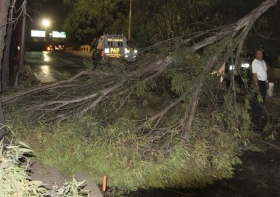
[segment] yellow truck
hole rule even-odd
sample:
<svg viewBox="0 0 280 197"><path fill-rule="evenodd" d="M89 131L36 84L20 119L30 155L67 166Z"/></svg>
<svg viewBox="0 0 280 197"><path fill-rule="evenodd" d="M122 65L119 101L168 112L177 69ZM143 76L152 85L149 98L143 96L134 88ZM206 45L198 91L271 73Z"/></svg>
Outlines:
<svg viewBox="0 0 280 197"><path fill-rule="evenodd" d="M113 58L122 59L126 61L127 62L135 62L137 58L137 50L133 47L130 46L130 41L127 41L126 37L122 35L107 35L109 34L101 36L97 41L96 46L97 47L93 46L92 53L92 59L95 60L99 60L109 58Z"/></svg>

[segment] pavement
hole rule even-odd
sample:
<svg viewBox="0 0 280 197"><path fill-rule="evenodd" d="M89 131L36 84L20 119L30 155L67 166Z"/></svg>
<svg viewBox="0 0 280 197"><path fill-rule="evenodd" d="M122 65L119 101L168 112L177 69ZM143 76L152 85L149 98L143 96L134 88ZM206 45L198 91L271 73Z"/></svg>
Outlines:
<svg viewBox="0 0 280 197"><path fill-rule="evenodd" d="M43 182L46 189L51 193L55 192L57 189L63 187L66 179L55 167L46 166L41 163L37 161L35 161L30 165L31 169L29 173L31 180L41 181ZM85 190L90 191L90 193L89 193L91 197L103 197L102 193L98 187L96 183L92 178L89 172L78 172L74 177L77 182L85 182L80 186ZM70 183L71 180L66 181Z"/></svg>
<svg viewBox="0 0 280 197"><path fill-rule="evenodd" d="M92 178L90 174L87 172L78 172L75 177L79 183L80 182L85 181L85 183L81 186L86 186L82 189L89 190L90 192L90 196L95 197L103 197L103 196L100 190L95 182Z"/></svg>
<svg viewBox="0 0 280 197"><path fill-rule="evenodd" d="M52 83L57 81L57 79L53 77L50 73L42 71L38 72L34 72L34 75L36 79L36 81L40 82L40 84L48 83ZM80 57L83 57L87 59L91 59L92 55L90 51L64 51L71 54L76 55Z"/></svg>

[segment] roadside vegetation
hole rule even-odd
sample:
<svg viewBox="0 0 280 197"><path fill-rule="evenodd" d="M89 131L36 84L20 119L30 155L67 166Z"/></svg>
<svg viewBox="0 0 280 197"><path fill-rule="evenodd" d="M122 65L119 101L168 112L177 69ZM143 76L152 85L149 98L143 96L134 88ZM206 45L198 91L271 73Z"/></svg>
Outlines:
<svg viewBox="0 0 280 197"><path fill-rule="evenodd" d="M11 140L9 145L2 146L4 145L0 141L0 196L6 197L15 196L23 196L30 197L28 196L40 197L57 197L61 196L74 197L78 197L87 196L89 192L80 188L83 183L77 182L74 178L71 182L66 182L63 187L52 189L54 190L46 190L44 183L40 180L31 180L29 173L32 169L30 167L30 157L34 156L32 151L29 146L22 142L14 140Z"/></svg>
<svg viewBox="0 0 280 197"><path fill-rule="evenodd" d="M108 175L108 187L115 187L123 191L128 191L153 187L157 188L172 187L201 187L214 182L212 181L233 177L234 166L241 163L239 158L244 148L250 148L249 140L254 136L250 128L249 106L248 97L241 101L237 100L234 94L227 91L219 82L219 76L203 73L204 84L197 95L198 103L194 102L192 97L198 89L196 79L201 73L203 59L198 59L196 54L190 53L189 59L180 58L181 52L178 57L174 53L174 59L167 71L156 77L154 82L143 83L139 80L131 79L113 94L96 96L91 102L72 103L64 99L78 100L81 96L98 94L115 86L110 83L103 85L109 73L113 81L119 82L119 75L129 75L131 71L123 70L124 74L111 72L117 67L106 66L94 71L89 70L93 63L88 63L87 75L80 76L62 85L41 87L39 91L5 100L4 110L7 115L6 121L13 129L17 137L31 146L37 154L37 158L47 165L58 167L61 171L69 175L82 170L90 172L94 179L100 183L102 175ZM187 121L186 116L190 116L192 120L190 129L186 127ZM6 95L20 95L21 91L17 91ZM189 111L193 105L197 106L195 111ZM161 110L164 105L169 110ZM98 104L91 108L92 102ZM105 101L98 102L100 97ZM188 72L182 72L187 68ZM56 102L53 98L59 98ZM128 90L126 94L122 94Z"/></svg>
<svg viewBox="0 0 280 197"><path fill-rule="evenodd" d="M88 171L96 182L100 184L102 175L108 176L108 186L121 193L138 189L159 188L196 188L208 185L216 181L234 176L234 167L241 163L240 157L245 149L255 149L253 141L260 136L253 132L250 117L250 103L254 90L243 93L243 97L237 96L240 91L235 82L236 74L240 75L240 55L247 38L251 36L251 28L259 17L275 4L277 0L267 0L242 18L232 24L208 29L180 29L179 23L176 35L169 37L166 31L160 31L152 38L148 27L140 29L147 30L146 41L154 44L139 50L139 60L134 64L128 64L118 61L102 62L85 61L85 70L66 80L43 85L33 86L27 83L15 89L6 89L1 96L6 124L10 126L14 137L29 145L38 159L46 165L55 166L66 175L72 175L79 171ZM236 73L228 77L231 81L230 89L225 89L224 84L220 82L220 77L226 75L217 72L228 58L235 58ZM85 1L67 1L73 10L75 5L86 6ZM71 27L71 20L79 13L76 9L65 23ZM210 5L211 1L199 1L199 6ZM40 192L41 187L39 182L32 191ZM30 152L27 146L21 143L25 151ZM157 25L162 21L156 21L150 26ZM114 9L120 5L114 1ZM158 12L155 18L161 18ZM108 23L114 17L108 17ZM19 152L22 158L25 152ZM19 165L18 156L15 165ZM73 184L79 187L79 182ZM254 47L260 43L253 43ZM26 180L24 173L22 177ZM170 24L174 24L171 19Z"/></svg>

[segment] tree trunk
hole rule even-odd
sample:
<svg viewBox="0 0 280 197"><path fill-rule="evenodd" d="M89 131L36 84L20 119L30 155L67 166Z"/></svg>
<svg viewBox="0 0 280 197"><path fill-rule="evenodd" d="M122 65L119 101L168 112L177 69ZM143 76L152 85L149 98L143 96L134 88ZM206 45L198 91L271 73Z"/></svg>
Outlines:
<svg viewBox="0 0 280 197"><path fill-rule="evenodd" d="M2 89L8 88L11 85L9 84L10 78L10 61L11 47L11 43L13 30L14 24L12 20L13 18L13 10L11 7L9 11L9 16L8 16L10 20L9 21L7 25L7 34L5 44L6 47L5 47L3 59L2 66ZM15 0L12 1L15 2Z"/></svg>
<svg viewBox="0 0 280 197"><path fill-rule="evenodd" d="M10 3L10 0L0 0L0 58L1 62L0 63L0 67L2 67L3 52L5 47L5 40L7 25L8 12Z"/></svg>
<svg viewBox="0 0 280 197"><path fill-rule="evenodd" d="M0 61L0 70L2 67L3 54L5 47L5 40L7 28L7 22L9 7L11 4L11 0L0 0ZM5 128L4 125L4 117L2 107L2 103L0 98L0 126L1 124L0 131L0 139L2 139L6 134ZM2 90L2 76L0 81L1 85L1 92Z"/></svg>

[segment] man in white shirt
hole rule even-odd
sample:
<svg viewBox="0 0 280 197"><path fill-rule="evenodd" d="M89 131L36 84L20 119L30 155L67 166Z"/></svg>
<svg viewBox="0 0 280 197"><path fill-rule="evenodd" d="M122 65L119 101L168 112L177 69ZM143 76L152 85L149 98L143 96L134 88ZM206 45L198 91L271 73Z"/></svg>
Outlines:
<svg viewBox="0 0 280 197"><path fill-rule="evenodd" d="M252 109L254 115L261 115L263 105L262 107L263 102L264 103L266 96L266 92L269 87L269 82L267 79L267 67L266 63L263 59L263 53L262 49L257 49L256 52L255 57L256 57L252 63L253 82L255 87L260 93L262 97L262 102L258 102L257 100L257 96L255 97L255 101L253 102Z"/></svg>

